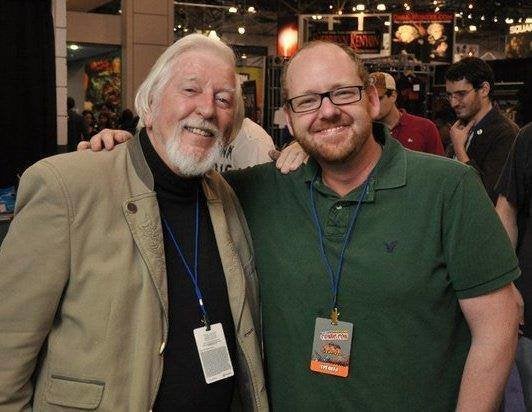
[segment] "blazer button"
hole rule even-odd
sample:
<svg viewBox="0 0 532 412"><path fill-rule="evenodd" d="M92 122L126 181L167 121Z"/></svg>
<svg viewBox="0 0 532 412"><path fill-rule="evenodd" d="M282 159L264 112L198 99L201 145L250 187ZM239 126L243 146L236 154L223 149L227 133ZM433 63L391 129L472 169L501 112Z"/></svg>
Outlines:
<svg viewBox="0 0 532 412"><path fill-rule="evenodd" d="M130 202L127 205L127 207L128 211L132 213L136 213L137 211L137 207L134 203Z"/></svg>

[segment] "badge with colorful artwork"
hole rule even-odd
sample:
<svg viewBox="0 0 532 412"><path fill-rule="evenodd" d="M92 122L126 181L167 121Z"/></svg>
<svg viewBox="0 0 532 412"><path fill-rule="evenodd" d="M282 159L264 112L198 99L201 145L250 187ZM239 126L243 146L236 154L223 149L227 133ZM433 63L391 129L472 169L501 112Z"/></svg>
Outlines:
<svg viewBox="0 0 532 412"><path fill-rule="evenodd" d="M353 324L349 322L344 322L338 321L334 325L330 318L316 318L313 346L310 367L311 371L342 377L348 377L353 330Z"/></svg>

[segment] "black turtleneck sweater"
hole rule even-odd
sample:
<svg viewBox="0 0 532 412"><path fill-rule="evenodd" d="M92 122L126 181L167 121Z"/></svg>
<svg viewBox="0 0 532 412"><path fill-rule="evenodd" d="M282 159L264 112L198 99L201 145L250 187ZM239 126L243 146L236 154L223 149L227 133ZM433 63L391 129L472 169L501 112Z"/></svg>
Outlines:
<svg viewBox="0 0 532 412"><path fill-rule="evenodd" d="M155 411L220 411L229 410L233 395L235 381L234 377L222 380L211 384L206 384L192 330L202 326L201 313L191 280L164 224L162 222L167 274L169 310L169 334L164 356L164 366L162 380L154 407ZM183 178L173 173L156 153L144 129L140 134L140 142L149 167L154 177L154 183L161 216L165 218L173 231L175 237L192 271L194 266L195 218L196 195L199 189L200 209L198 279L211 324L222 323L233 366L236 372L236 351L234 326L230 309L226 283L205 198L201 189L201 178Z"/></svg>

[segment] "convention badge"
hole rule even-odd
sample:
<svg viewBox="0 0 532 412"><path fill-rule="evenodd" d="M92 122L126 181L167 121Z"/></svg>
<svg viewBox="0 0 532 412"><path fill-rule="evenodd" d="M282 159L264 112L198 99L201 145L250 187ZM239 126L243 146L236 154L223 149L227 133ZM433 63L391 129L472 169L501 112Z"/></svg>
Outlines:
<svg viewBox="0 0 532 412"><path fill-rule="evenodd" d="M310 367L311 371L342 377L348 377L351 348L353 333L353 324L349 322L338 321L334 325L330 318L316 318L313 346Z"/></svg>
<svg viewBox="0 0 532 412"><path fill-rule="evenodd" d="M234 372L229 353L222 325L221 323L211 324L209 330L205 327L194 329L194 336L206 382L208 384L233 376Z"/></svg>

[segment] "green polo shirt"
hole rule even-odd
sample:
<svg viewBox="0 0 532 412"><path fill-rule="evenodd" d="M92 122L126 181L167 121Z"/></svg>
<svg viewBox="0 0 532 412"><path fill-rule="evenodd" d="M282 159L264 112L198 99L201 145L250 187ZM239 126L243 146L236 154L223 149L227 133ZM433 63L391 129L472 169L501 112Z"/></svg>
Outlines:
<svg viewBox="0 0 532 412"><path fill-rule="evenodd" d="M311 217L309 185L316 172L315 197L325 236L326 251L334 268L337 264L345 232L361 187L341 198L321 182L319 165L313 161L293 173L282 175L270 164L231 173L227 177L241 201L252 234L261 286L265 352L271 403L276 411L316 410L395 411L449 411L455 408L463 368L470 345L470 333L457 300L478 296L500 288L519 276L517 261L507 237L475 171L471 168L449 159L406 150L380 127L374 130L384 142L382 155L375 169L346 253L338 300L341 319L355 324L349 374L347 378L319 374L309 370L311 357L315 317L329 317L331 298L330 278L320 256L317 233Z"/></svg>

